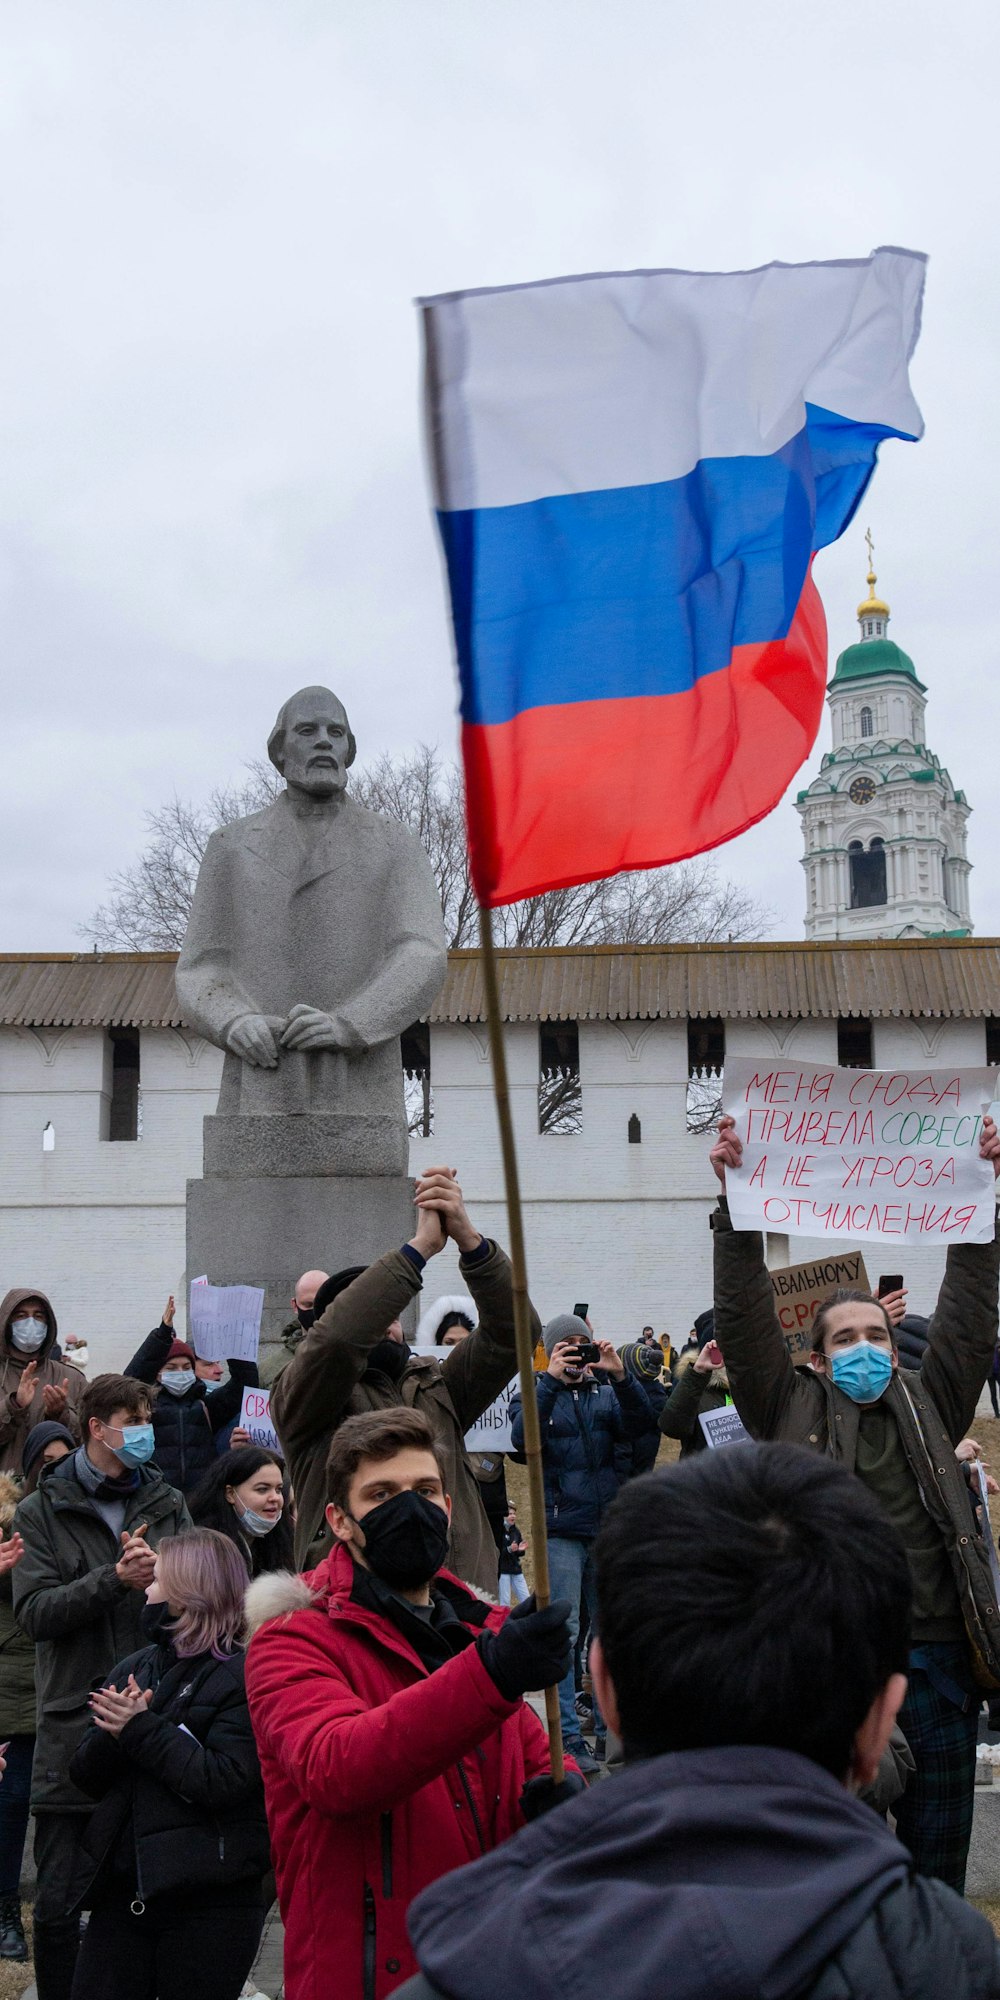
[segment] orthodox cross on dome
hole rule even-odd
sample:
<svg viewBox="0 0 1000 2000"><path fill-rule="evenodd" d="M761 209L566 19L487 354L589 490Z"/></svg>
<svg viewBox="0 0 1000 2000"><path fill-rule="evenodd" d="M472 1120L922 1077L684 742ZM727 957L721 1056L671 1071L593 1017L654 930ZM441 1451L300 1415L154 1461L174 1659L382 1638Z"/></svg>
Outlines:
<svg viewBox="0 0 1000 2000"><path fill-rule="evenodd" d="M884 638L889 617L889 606L883 601L875 596L877 578L874 568L874 546L870 527L866 530L865 537L868 553L868 571L866 580L868 585L868 597L858 607L857 613L861 630L861 641Z"/></svg>

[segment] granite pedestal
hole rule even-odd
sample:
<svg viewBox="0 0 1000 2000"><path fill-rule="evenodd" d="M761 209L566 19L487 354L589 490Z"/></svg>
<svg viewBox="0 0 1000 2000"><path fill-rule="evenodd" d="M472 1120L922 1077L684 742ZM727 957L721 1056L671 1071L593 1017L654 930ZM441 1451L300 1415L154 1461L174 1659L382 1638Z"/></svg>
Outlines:
<svg viewBox="0 0 1000 2000"><path fill-rule="evenodd" d="M289 1319L293 1284L302 1271L318 1268L332 1272L351 1264L366 1264L408 1239L414 1228L413 1185L405 1170L406 1136L392 1120L306 1116L251 1119L205 1118L204 1178L187 1182L187 1279L205 1274L213 1284L248 1283L266 1289L261 1348L276 1340Z"/></svg>

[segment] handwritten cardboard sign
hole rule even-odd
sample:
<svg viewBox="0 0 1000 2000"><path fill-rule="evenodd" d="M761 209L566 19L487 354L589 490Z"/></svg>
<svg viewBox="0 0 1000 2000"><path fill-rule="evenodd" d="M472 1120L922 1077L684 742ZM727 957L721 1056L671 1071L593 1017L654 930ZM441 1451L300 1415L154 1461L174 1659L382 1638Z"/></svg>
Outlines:
<svg viewBox="0 0 1000 2000"><path fill-rule="evenodd" d="M711 1449L752 1441L735 1408L728 1406L717 1410L700 1413L699 1419L707 1444Z"/></svg>
<svg viewBox="0 0 1000 2000"><path fill-rule="evenodd" d="M828 1257L770 1271L778 1318L793 1362L797 1365L808 1363L811 1351L812 1326L820 1305L836 1288L849 1288L869 1292L871 1288L861 1251L853 1250L832 1254Z"/></svg>
<svg viewBox="0 0 1000 2000"><path fill-rule="evenodd" d="M280 1453L280 1443L271 1419L269 1392L259 1388L247 1388L244 1392L239 1421L241 1427L246 1430L253 1444Z"/></svg>
<svg viewBox="0 0 1000 2000"><path fill-rule="evenodd" d="M257 1357L265 1291L251 1286L215 1286L199 1280L191 1282L189 1296L189 1325L191 1341L200 1359L225 1361L231 1359L254 1361Z"/></svg>
<svg viewBox="0 0 1000 2000"><path fill-rule="evenodd" d="M829 1068L808 1064L778 1063L768 1058L728 1060L725 1075L725 1106L743 1141L743 1165L726 1176L731 1218L737 1230L768 1230L792 1235L889 1242L985 1243L993 1241L995 1198L993 1164L978 1157L982 1123L994 1097L995 1074L987 1068L896 1072Z"/></svg>
<svg viewBox="0 0 1000 2000"><path fill-rule="evenodd" d="M505 1453L512 1449L509 1406L511 1397L519 1387L516 1374L473 1426L465 1434L464 1441L467 1451ZM424 1358L432 1358L440 1364L446 1361L451 1350L443 1345L422 1345L411 1350Z"/></svg>

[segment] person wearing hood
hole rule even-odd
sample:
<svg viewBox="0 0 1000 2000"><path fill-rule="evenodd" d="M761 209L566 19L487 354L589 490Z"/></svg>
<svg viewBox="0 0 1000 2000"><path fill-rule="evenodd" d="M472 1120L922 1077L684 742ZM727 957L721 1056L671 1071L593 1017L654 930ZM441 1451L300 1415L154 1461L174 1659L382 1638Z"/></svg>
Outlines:
<svg viewBox="0 0 1000 2000"><path fill-rule="evenodd" d="M315 1299L320 1288L328 1282L331 1274L317 1268L303 1273L295 1283L291 1302L292 1318L282 1329L277 1343L260 1359L261 1386L270 1390L316 1320Z"/></svg>
<svg viewBox="0 0 1000 2000"><path fill-rule="evenodd" d="M246 1572L232 1540L209 1529L196 1529L161 1544L145 1594L142 1648L116 1663L89 1701L91 1723L71 1761L70 1776L96 1803L83 1834L72 1895L75 1907L90 1909L72 1988L77 2000L238 2000L257 1949L263 1922L262 1881L271 1864L259 1763L246 1700L242 1642Z"/></svg>
<svg viewBox="0 0 1000 2000"><path fill-rule="evenodd" d="M433 1345L447 1350L457 1345L477 1328L476 1306L468 1294L444 1295L423 1312L418 1323L416 1342L418 1349L425 1349ZM468 1452L468 1461L478 1483L483 1506L497 1547L499 1573L502 1577L505 1542L504 1529L509 1508L503 1452L497 1450Z"/></svg>
<svg viewBox="0 0 1000 2000"><path fill-rule="evenodd" d="M675 1368L674 1383L659 1413L659 1429L662 1434L680 1441L680 1455L683 1459L706 1448L707 1441L699 1420L700 1414L725 1407L732 1399L722 1353L714 1337L714 1312L710 1309L696 1317L694 1328L697 1341L696 1347L682 1351Z"/></svg>
<svg viewBox="0 0 1000 2000"><path fill-rule="evenodd" d="M0 1303L0 1472L20 1473L24 1441L33 1426L44 1419L58 1419L79 1436L78 1407L87 1383L84 1376L71 1362L52 1358L58 1336L56 1317L48 1297L38 1291L23 1288L9 1290Z"/></svg>
<svg viewBox="0 0 1000 2000"><path fill-rule="evenodd" d="M411 1906L408 1929L422 1971L399 1988L395 2000L550 2000L556 1989L582 2000L644 2000L662 1993L681 2000L984 2000L1000 1996L1000 1947L987 1920L944 1884L919 1876L903 1844L855 1793L873 1781L906 1688L911 1590L905 1550L874 1497L842 1465L799 1448L753 1444L703 1454L629 1483L613 1506L597 1544L599 1634L590 1657L603 1708L624 1741L624 1771L516 1835L504 1847L426 1890Z"/></svg>
<svg viewBox="0 0 1000 2000"><path fill-rule="evenodd" d="M591 1557L594 1538L620 1484L617 1456L620 1447L656 1433L656 1419L643 1387L627 1374L621 1357L610 1341L596 1341L601 1359L589 1365L581 1357L581 1345L592 1345L590 1324L569 1313L550 1319L542 1335L549 1367L534 1379L541 1435L550 1579L553 1593L571 1600L571 1637L575 1648L580 1630L581 1599L594 1626L594 1575ZM585 1775L596 1774L604 1748L604 1725L595 1702L596 1743L594 1756L584 1743L577 1714L575 1674L572 1662L558 1691L566 1746ZM510 1403L512 1457L524 1459L524 1422L520 1393L515 1391Z"/></svg>
<svg viewBox="0 0 1000 2000"><path fill-rule="evenodd" d="M992 1360L997 1335L1000 1244L952 1241L920 1371L900 1371L896 1330L888 1303L858 1290L834 1290L813 1318L811 1365L795 1367L782 1334L760 1233L732 1230L725 1193L726 1171L740 1166L743 1147L732 1118L723 1117L709 1158L723 1193L713 1217L716 1336L725 1359L736 1410L752 1437L796 1443L838 1459L872 1492L899 1533L910 1559L914 1602L909 1684L900 1724L917 1766L896 1809L897 1828L920 1870L962 1891L972 1827L978 1718L985 1691L1000 1688L1000 1614L987 1545L970 1527L968 1488L954 1451L971 1424ZM1000 1174L1000 1136L988 1114L979 1133L979 1156Z"/></svg>
<svg viewBox="0 0 1000 2000"><path fill-rule="evenodd" d="M472 1593L446 1565L451 1517L444 1450L423 1411L396 1405L347 1419L336 1431L327 1462L327 1515L333 1548L311 1574L259 1577L248 1592L247 1692L261 1761L285 1939L285 2000L382 2000L416 1964L406 1933L407 1907L416 1891L508 1837L531 1816L560 1803L583 1780L570 1769L564 1788L552 1785L547 1734L522 1695L559 1677L569 1657L568 1602L537 1610L532 1599L509 1614Z"/></svg>
<svg viewBox="0 0 1000 2000"><path fill-rule="evenodd" d="M126 1376L151 1385L158 1384L160 1392L152 1406L155 1460L167 1483L187 1496L216 1462L216 1436L239 1417L245 1388L258 1386L258 1364L233 1358L228 1361L229 1380L211 1393L197 1371L197 1359L192 1347L174 1336L175 1301L169 1297L160 1325L152 1331L123 1371Z"/></svg>
<svg viewBox="0 0 1000 2000"><path fill-rule="evenodd" d="M31 1785L38 1881L34 1912L34 1959L39 2000L70 2000L80 1927L67 1899L90 1803L69 1776L69 1761L86 1726L89 1690L141 1642L140 1617L159 1542L191 1526L183 1499L150 1463L154 1445L148 1389L137 1380L106 1373L87 1384L79 1408L84 1443L43 1471L36 1490L21 1501L14 1519L26 1552L13 1573L13 1608L19 1627L36 1646L37 1738Z"/></svg>
<svg viewBox="0 0 1000 2000"><path fill-rule="evenodd" d="M517 1372L511 1268L503 1251L471 1224L453 1168L430 1168L417 1180L417 1223L410 1241L371 1264L337 1273L315 1294L316 1319L271 1391L271 1412L296 1498L296 1566L313 1567L332 1546L326 1517L325 1464L333 1435L345 1418L373 1409L412 1407L423 1411L445 1453L453 1508L452 1566L465 1582L496 1596L497 1549L463 1437ZM479 1325L441 1359L413 1354L404 1337L400 1316L420 1292L426 1260L441 1253L450 1238L459 1250L461 1276L474 1301ZM541 1330L533 1314L533 1339Z"/></svg>

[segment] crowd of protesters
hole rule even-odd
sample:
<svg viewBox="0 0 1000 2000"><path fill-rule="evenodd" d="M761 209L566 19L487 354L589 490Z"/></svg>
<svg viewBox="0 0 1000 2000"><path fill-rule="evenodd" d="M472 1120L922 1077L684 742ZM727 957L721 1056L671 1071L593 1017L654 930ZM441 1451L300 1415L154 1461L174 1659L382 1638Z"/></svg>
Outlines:
<svg viewBox="0 0 1000 2000"><path fill-rule="evenodd" d="M253 1444L238 1422L255 1364L208 1362L175 1335L173 1302L121 1373L87 1379L60 1350L55 1312L42 1291L13 1289L0 1310L0 1958L28 1959L19 1884L30 1813L36 1868L32 1950L39 2000L238 2000L276 1888L283 1926L285 2000L436 2000L555 1994L845 2000L1000 1999L1000 1952L987 1922L963 1899L981 1707L1000 1690L1000 1621L970 1423L997 1356L998 1245L953 1245L930 1322L906 1314L906 1296L835 1292L816 1315L808 1365L795 1366L779 1324L761 1236L731 1228L724 1177L741 1159L735 1127L725 1119L713 1144L715 1297L677 1348L649 1326L618 1347L578 1312L532 1323L552 1602L540 1607L530 1589L531 1544L508 1498L503 1451L468 1451L465 1436L509 1390L511 1460L526 1455L509 1260L471 1221L453 1170L432 1168L417 1182L414 1233L371 1265L302 1274L276 1354L262 1370L281 1452ZM430 1262L452 1244L463 1288L423 1312L415 1344L403 1331ZM556 1782L537 1694L558 1687L566 1768ZM749 1442L711 1451L700 1417L732 1406ZM1000 1139L987 1119L980 1150L1000 1171ZM654 1471L665 1437L681 1461Z"/></svg>

